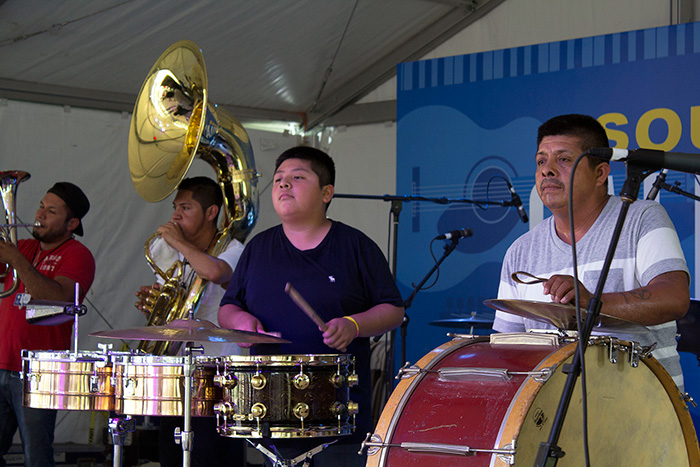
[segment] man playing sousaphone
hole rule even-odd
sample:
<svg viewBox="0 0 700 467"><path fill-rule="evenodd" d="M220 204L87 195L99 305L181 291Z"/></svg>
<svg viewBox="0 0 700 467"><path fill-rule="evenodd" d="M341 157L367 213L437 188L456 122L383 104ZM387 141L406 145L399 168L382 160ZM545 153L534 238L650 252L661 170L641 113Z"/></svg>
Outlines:
<svg viewBox="0 0 700 467"><path fill-rule="evenodd" d="M177 259L185 264L181 280L187 288L197 275L208 281L195 314L196 319L212 321L216 325L219 303L243 249L243 245L235 239L230 241L224 251L215 257L207 253L217 233L217 220L223 201L221 189L214 181L206 177L185 178L180 184L173 202L174 211L169 221L158 227L156 239L151 243L150 250L155 264L162 270L168 270ZM192 426L197 440L193 443L192 466L214 466L222 459L227 459L235 465L245 465L245 446L242 440L232 439L219 436L216 431L216 420L212 417L192 418ZM182 417L162 417L159 435L159 459L162 466L182 466L182 448L174 443L173 433L176 426L182 426ZM159 293L163 282L163 278L158 278L160 282L147 286L143 286L135 293L138 298L135 306L144 313L148 312L151 303ZM234 343L216 344L207 342L202 344L205 356L240 355L241 349Z"/></svg>
<svg viewBox="0 0 700 467"><path fill-rule="evenodd" d="M611 167L607 161L588 156L577 167L573 186L569 186L572 168L577 157L589 148L610 147L605 129L591 116L573 114L555 117L541 125L538 131L535 178L537 191L543 203L554 214L515 241L508 250L503 261L498 298L553 302L565 304L574 302L574 282L571 257L568 198L573 192L574 234L577 248L581 307L586 310L595 289L621 206L621 199L608 194L607 180ZM684 316L689 306L689 273L677 234L664 208L655 201L637 200L630 207L603 292L601 313L645 326L645 332L632 334L610 333L624 340L636 341L645 346L657 344L652 354L666 369L678 387L683 391L683 380L679 356L676 350L676 320ZM527 329L552 328L549 324L498 311L492 328L502 332L522 332ZM541 285L517 284L510 274L521 271L546 279Z"/></svg>

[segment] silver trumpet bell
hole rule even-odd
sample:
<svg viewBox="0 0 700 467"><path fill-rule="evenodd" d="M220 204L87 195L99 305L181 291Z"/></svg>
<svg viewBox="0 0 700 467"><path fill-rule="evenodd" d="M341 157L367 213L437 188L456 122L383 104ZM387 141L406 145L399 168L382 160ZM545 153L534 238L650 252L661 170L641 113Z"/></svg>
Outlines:
<svg viewBox="0 0 700 467"><path fill-rule="evenodd" d="M16 195L18 184L30 178L30 174L24 171L12 170L10 171L0 171L0 193L4 210L4 221L0 228L0 237L5 242L10 242L17 246L17 227L24 225L16 223ZM13 281L10 288L0 293L0 299L12 295L17 289L19 282L16 271L12 268ZM4 279L10 268L7 264L3 273L0 277Z"/></svg>

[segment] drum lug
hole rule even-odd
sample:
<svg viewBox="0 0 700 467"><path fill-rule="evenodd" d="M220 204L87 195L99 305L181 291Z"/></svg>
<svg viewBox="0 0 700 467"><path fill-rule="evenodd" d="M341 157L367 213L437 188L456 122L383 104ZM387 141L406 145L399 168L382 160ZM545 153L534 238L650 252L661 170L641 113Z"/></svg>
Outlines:
<svg viewBox="0 0 700 467"><path fill-rule="evenodd" d="M123 384L124 390L124 394L130 396L134 396L136 392L137 380L133 378L128 378L124 380Z"/></svg>
<svg viewBox="0 0 700 467"><path fill-rule="evenodd" d="M359 411L359 404L353 401L348 401L347 408L349 414L351 415L355 415L360 412Z"/></svg>
<svg viewBox="0 0 700 467"><path fill-rule="evenodd" d="M259 373L251 377L251 379L250 383L253 388L257 390L261 390L262 389L266 386L267 381L266 377L261 373Z"/></svg>
<svg viewBox="0 0 700 467"><path fill-rule="evenodd" d="M341 416L345 411L345 405L340 402L337 401L332 404L330 412L337 416Z"/></svg>
<svg viewBox="0 0 700 467"><path fill-rule="evenodd" d="M357 374L353 373L349 375L348 374L347 381L349 387L354 387L358 385L359 383L359 379Z"/></svg>
<svg viewBox="0 0 700 467"><path fill-rule="evenodd" d="M228 389L232 389L236 387L238 383L236 376L228 373L220 374L217 373L213 378L213 382L220 387Z"/></svg>
<svg viewBox="0 0 700 467"><path fill-rule="evenodd" d="M309 416L310 413L310 409L307 403L297 403L295 407L293 409L293 414L299 419L303 421L303 420Z"/></svg>
<svg viewBox="0 0 700 467"><path fill-rule="evenodd" d="M300 390L304 390L307 389L310 383L310 379L308 375L301 373L299 373L293 377L293 383L294 387Z"/></svg>
<svg viewBox="0 0 700 467"><path fill-rule="evenodd" d="M37 391L38 389L41 376L40 374L32 373L28 373L27 376L30 386L30 387L33 391Z"/></svg>
<svg viewBox="0 0 700 467"><path fill-rule="evenodd" d="M497 456L500 459L505 463L509 465L514 465L515 461L514 456L516 452L516 441L514 438L511 443L506 445L501 448L502 452L503 451L507 453L498 453Z"/></svg>
<svg viewBox="0 0 700 467"><path fill-rule="evenodd" d="M688 393L684 393L684 394L683 398L686 403L690 404L695 408L697 407L697 403L694 400L692 396Z"/></svg>
<svg viewBox="0 0 700 467"><path fill-rule="evenodd" d="M421 369L415 365L411 365L410 362L406 362L406 363L398 372L395 378L396 380L400 380L409 378L413 377L421 372Z"/></svg>
<svg viewBox="0 0 700 467"><path fill-rule="evenodd" d="M333 375L332 375L330 379L331 384L336 388L338 388L342 387L345 383L345 378L342 374L337 373Z"/></svg>
<svg viewBox="0 0 700 467"><path fill-rule="evenodd" d="M90 376L89 385L89 392L92 393L98 393L99 391L99 377L95 374L94 374Z"/></svg>
<svg viewBox="0 0 700 467"><path fill-rule="evenodd" d="M267 407L263 404L258 402L258 403L253 404L251 408L251 414L253 418L258 419L264 418L267 412Z"/></svg>
<svg viewBox="0 0 700 467"><path fill-rule="evenodd" d="M366 439L362 442L360 450L358 451L358 455L362 455L367 447L367 455L372 456L379 452L384 445L382 438L378 434L367 433Z"/></svg>

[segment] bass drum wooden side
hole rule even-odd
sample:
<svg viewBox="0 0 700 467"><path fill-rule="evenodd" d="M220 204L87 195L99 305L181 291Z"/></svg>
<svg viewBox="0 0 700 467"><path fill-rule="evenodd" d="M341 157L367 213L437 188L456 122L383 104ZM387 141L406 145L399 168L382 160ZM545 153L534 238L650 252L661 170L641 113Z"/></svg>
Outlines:
<svg viewBox="0 0 700 467"><path fill-rule="evenodd" d="M415 365L423 371L400 382L385 407L371 441L367 466L432 467L533 465L540 443L548 440L566 378L561 368L572 359L576 344L556 345L495 344L483 337L472 339L456 339L433 350ZM700 465L700 451L696 434L683 397L663 367L652 357L641 360L637 368L630 366L627 343L621 342L617 362L612 364L602 339L586 351L589 452L591 465L674 466ZM559 466L585 465L582 442L582 404L579 378L573 395L558 443L566 455L557 462ZM555 371L545 382L538 382L533 374L516 374L551 368ZM444 453L444 444L477 450L469 455ZM457 375L452 371L459 369L484 369L483 374ZM507 369L510 377L499 377L495 369ZM436 445L437 450L425 450L429 444ZM415 443L411 451L406 443Z"/></svg>

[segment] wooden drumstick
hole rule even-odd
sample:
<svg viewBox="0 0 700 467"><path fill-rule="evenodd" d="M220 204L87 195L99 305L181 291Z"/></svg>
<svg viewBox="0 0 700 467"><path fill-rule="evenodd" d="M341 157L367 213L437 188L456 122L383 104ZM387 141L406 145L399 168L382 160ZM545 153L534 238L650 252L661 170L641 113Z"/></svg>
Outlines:
<svg viewBox="0 0 700 467"><path fill-rule="evenodd" d="M321 318L315 311L294 287L288 282L287 282L285 286L285 291L295 303L295 304L300 307L305 314L325 332L327 330L327 326Z"/></svg>

